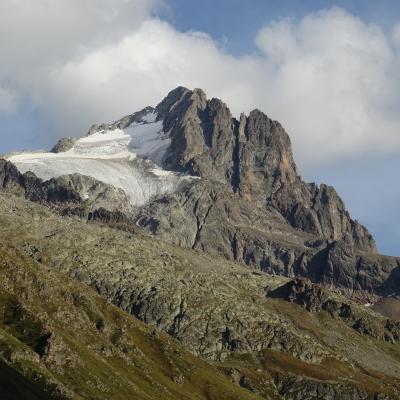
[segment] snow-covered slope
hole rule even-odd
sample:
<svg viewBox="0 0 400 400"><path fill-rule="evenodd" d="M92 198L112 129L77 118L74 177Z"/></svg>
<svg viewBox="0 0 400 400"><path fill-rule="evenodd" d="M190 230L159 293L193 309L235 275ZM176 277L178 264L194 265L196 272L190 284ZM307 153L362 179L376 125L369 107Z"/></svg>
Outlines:
<svg viewBox="0 0 400 400"><path fill-rule="evenodd" d="M170 144L169 134L163 131L162 121L157 121L155 112L151 111L141 118L140 122L134 122L126 128L122 129L114 128L102 130L77 140L71 149L62 153L23 153L11 156L8 160L16 165L20 172L31 171L44 180L74 173L91 176L106 183L122 189L127 193L133 205L144 205L151 197L174 191L181 180L189 178L173 172L162 170L162 160Z"/></svg>

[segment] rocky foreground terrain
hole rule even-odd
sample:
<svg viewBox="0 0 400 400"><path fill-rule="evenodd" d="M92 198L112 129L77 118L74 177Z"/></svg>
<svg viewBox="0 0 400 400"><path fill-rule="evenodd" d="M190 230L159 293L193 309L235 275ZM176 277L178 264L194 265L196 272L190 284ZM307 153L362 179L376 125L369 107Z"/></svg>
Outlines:
<svg viewBox="0 0 400 400"><path fill-rule="evenodd" d="M2 378L2 385L17 382L12 390L26 390L25 394L10 398L34 398L25 395L34 387L38 398L147 399L306 399L395 399L400 397L400 324L348 299L338 291L314 284L307 280L272 276L223 259L156 240L140 232L126 232L96 223L87 223L75 218L61 218L44 206L35 204L13 195L2 193L0 197L0 237L2 259L0 263L0 364L14 373L12 380Z"/></svg>
<svg viewBox="0 0 400 400"><path fill-rule="evenodd" d="M172 91L161 103L111 123L92 126L85 138L64 138L48 153L19 154L0 160L0 241L2 260L0 274L0 348L1 388L11 398L33 398L26 395L33 392L37 398L144 399L400 399L400 258L378 255L375 241L366 228L352 219L333 187L304 183L296 168L289 138L282 126L257 109L235 120L221 99L208 99L201 89L189 90L181 87Z"/></svg>
<svg viewBox="0 0 400 400"><path fill-rule="evenodd" d="M41 253L23 232L29 225L44 228L41 234L48 235L47 228L56 229L57 221L46 209L28 204L12 197L1 195L0 206L1 211L0 310L0 391L2 399L166 399L195 399L199 398L256 399L250 392L231 384L228 377L215 367L191 355L167 335L147 326L110 304L87 287L69 278L45 261ZM71 241L75 241L75 221L58 221L69 233ZM61 247L54 242L53 254ZM103 229L98 231L102 236ZM17 237L17 242L11 243Z"/></svg>

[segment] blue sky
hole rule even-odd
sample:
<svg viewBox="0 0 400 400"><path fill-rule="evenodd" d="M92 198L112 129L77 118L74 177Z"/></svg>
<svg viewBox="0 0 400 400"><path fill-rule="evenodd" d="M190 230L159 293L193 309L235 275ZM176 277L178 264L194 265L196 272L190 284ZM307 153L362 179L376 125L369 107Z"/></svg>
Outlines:
<svg viewBox="0 0 400 400"><path fill-rule="evenodd" d="M155 105L174 86L202 87L209 95L223 98L235 114L259 107L271 117L280 120L290 134L301 175L308 181L324 182L335 186L352 214L375 235L380 252L400 256L399 202L400 194L397 173L400 169L400 67L400 2L396 1L244 0L88 0L84 2L77 0L33 0L22 7L12 0L3 0L0 18L0 50L3 58L0 67L0 153L23 149L50 148L60 136L82 136L92 123L111 121L150 104Z"/></svg>
<svg viewBox="0 0 400 400"><path fill-rule="evenodd" d="M238 54L256 51L254 44L254 35L269 21L281 18L300 18L314 11L334 7L340 7L366 21L377 23L387 31L398 21L400 14L400 2L395 0L383 0L379 1L363 0L342 0L338 1L318 0L246 0L205 0L201 1L181 0L170 0L169 5L169 12L161 13L161 16L166 18L180 30L197 30L207 32L217 40L221 41L228 39L226 46L231 52Z"/></svg>

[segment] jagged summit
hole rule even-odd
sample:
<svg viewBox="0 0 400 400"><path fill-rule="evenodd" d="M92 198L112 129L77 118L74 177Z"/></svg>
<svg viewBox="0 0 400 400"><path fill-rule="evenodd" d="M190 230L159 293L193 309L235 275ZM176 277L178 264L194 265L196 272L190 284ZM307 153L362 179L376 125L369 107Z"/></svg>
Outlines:
<svg viewBox="0 0 400 400"><path fill-rule="evenodd" d="M279 122L272 120L260 110L253 110L248 116L242 115L239 121L232 116L227 105L218 99L207 100L205 93L200 89L190 90L180 87L169 93L165 99L156 107L156 111L162 115L164 131L170 132L171 144L165 155L163 164L166 169L185 173L223 183L243 198L262 207L272 206L280 211L293 227L333 240L347 238L365 250L375 250L375 245L372 238L366 230L350 218L343 203L333 188L323 185L319 187L305 183L300 178L294 160L289 136Z"/></svg>
<svg viewBox="0 0 400 400"><path fill-rule="evenodd" d="M163 120L164 131L170 132L171 140L171 145L164 159L165 168L219 181L233 186L234 191L252 200L263 202L269 194L277 190L280 178L290 183L300 180L294 160L289 136L278 122L271 119L260 110L255 109L247 116L243 114L239 121L233 117L227 105L219 99L215 98L208 100L204 91L200 89L189 90L183 87L178 87L169 93L165 99L156 107L156 111ZM260 178L262 174L265 178L262 183L254 181L253 176Z"/></svg>

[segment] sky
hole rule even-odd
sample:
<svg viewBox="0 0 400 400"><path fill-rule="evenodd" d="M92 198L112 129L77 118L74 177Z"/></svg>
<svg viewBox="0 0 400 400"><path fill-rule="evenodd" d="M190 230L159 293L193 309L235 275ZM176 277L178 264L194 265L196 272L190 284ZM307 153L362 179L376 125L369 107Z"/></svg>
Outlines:
<svg viewBox="0 0 400 400"><path fill-rule="evenodd" d="M400 167L400 2L387 0L305 1L285 0L41 0L0 0L0 14L0 154L25 149L51 148L59 137L84 135L92 123L109 122L147 106L156 104L172 89L179 85L204 88L209 97L218 97L225 101L235 116L257 107L283 124L291 137L296 161L303 179L333 185L345 201L351 215L365 225L375 235L380 253L400 256L400 229L399 220L400 186L396 180Z"/></svg>

